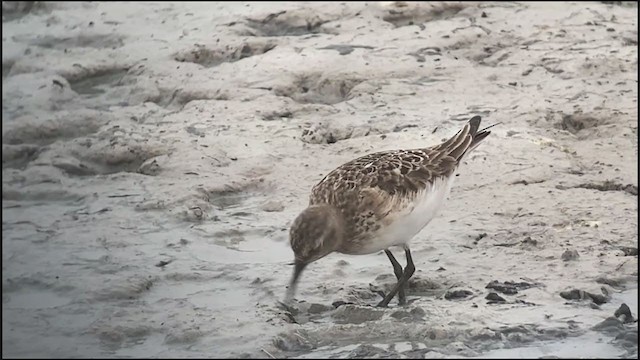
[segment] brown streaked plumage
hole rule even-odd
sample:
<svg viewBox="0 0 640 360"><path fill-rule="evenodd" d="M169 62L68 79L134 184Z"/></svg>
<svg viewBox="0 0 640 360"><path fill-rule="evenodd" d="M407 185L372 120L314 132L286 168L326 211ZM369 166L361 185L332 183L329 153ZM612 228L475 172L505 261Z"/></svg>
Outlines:
<svg viewBox="0 0 640 360"><path fill-rule="evenodd" d="M478 129L482 118L475 116L455 135L441 144L426 148L378 152L360 157L342 165L328 174L312 189L309 205L295 220L290 230L290 243L295 255L295 269L286 297L287 302L292 299L300 275L307 265L333 252L358 255L384 250L393 265L398 284L377 306L386 306L398 292L400 305L406 302L404 291L406 283L415 270L408 244L412 237L424 228L436 214L448 195L456 171L462 160L491 132ZM392 246L402 246L405 250L407 265L404 271L389 249Z"/></svg>

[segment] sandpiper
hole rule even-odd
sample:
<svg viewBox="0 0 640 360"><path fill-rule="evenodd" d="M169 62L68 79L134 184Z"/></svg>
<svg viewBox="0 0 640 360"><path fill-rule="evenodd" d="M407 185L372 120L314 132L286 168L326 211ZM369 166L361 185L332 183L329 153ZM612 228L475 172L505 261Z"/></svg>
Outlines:
<svg viewBox="0 0 640 360"><path fill-rule="evenodd" d="M440 144L425 148L376 152L353 160L340 166L328 174L312 189L309 205L294 221L290 230L290 243L295 255L293 276L290 282L284 303L292 301L300 275L307 265L334 252L355 255L369 254L384 250L392 264L397 281L396 285L377 306L385 308L397 293L400 305L406 304L405 287L415 270L408 242L433 219L449 194L456 171L464 158L490 134L489 127L479 130L481 118L475 115L454 136ZM389 249L394 246L404 248L407 263L404 271Z"/></svg>

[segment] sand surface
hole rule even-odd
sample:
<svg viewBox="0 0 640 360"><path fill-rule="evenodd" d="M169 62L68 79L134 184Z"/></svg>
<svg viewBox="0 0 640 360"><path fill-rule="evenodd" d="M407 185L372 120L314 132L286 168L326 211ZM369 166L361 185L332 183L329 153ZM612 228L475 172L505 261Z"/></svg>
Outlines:
<svg viewBox="0 0 640 360"><path fill-rule="evenodd" d="M10 357L251 357L255 358L366 357L444 358L449 357L637 357L637 323L613 314L624 303L637 318L638 277L637 6L626 2L488 3L95 3L3 2L2 43L2 356ZM372 307L396 280L385 253L362 256L331 255L311 265L303 275L293 307L286 311L278 307L292 272L288 229L295 216L306 207L310 188L335 167L355 157L380 150L429 146L451 136L473 115L482 115L485 124L501 123L461 168L445 209L410 243L417 270L408 288L409 306L380 309ZM402 251L394 250L403 265Z"/></svg>

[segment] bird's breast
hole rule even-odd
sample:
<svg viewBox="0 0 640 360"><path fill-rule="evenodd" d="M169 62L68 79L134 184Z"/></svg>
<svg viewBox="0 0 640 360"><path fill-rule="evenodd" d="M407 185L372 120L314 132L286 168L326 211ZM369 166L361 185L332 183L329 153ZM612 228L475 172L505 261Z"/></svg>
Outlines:
<svg viewBox="0 0 640 360"><path fill-rule="evenodd" d="M364 234L355 239L353 246L340 252L351 254L368 254L383 250L393 246L400 246L407 243L433 219L441 208L450 192L454 176L437 178L426 188L413 196L410 201L399 201L397 208L392 209L386 217L380 220L380 226L376 231Z"/></svg>

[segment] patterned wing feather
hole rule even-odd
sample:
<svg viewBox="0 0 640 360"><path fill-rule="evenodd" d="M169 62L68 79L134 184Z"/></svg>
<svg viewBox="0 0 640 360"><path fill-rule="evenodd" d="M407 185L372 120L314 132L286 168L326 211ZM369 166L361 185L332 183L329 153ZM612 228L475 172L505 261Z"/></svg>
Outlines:
<svg viewBox="0 0 640 360"><path fill-rule="evenodd" d="M354 221L355 224L366 224L367 217L374 217L379 222L387 216L392 209L400 210L404 207L410 207L416 196L421 193L438 178L451 176L464 156L484 138L490 133L486 131L478 131L481 117L474 117L456 134L444 142L430 148L388 151L369 154L351 161L332 171L312 189L310 204L327 203L336 206L347 217L364 217L359 221ZM359 209L371 209L364 213Z"/></svg>

